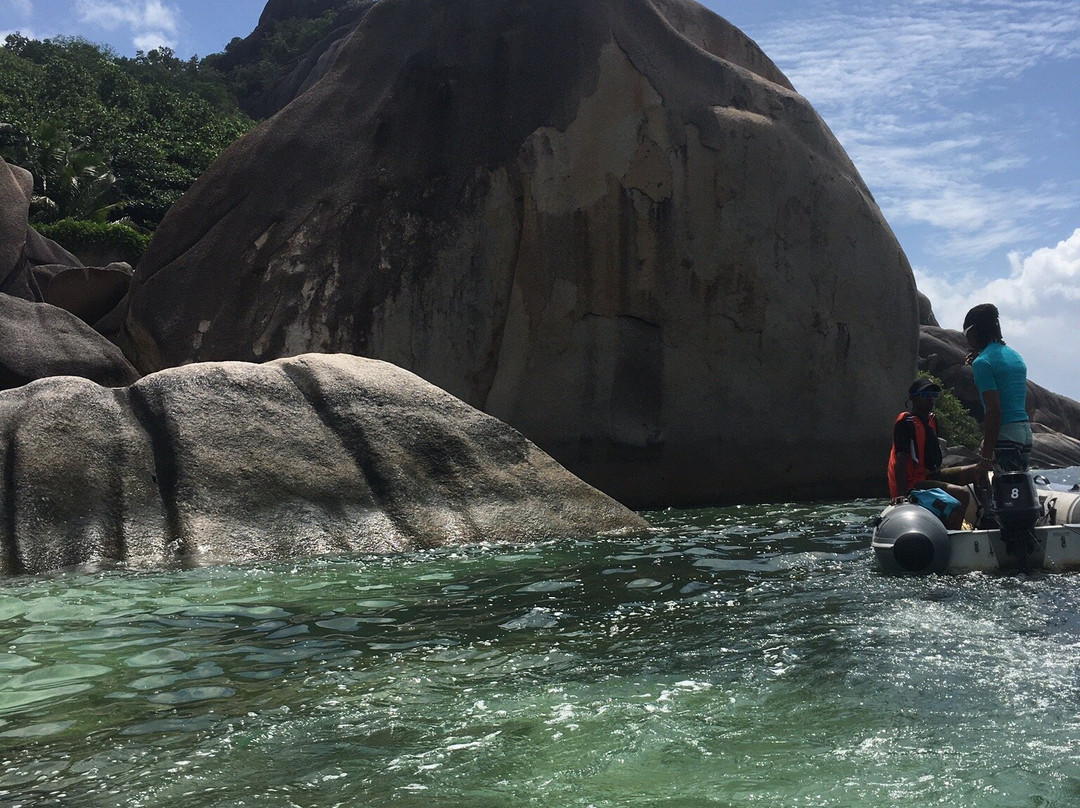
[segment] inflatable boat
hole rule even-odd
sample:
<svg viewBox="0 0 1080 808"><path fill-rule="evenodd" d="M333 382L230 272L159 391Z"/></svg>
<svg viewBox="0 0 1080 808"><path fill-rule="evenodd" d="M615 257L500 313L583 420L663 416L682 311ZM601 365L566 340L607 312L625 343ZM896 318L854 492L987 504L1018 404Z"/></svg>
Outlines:
<svg viewBox="0 0 1080 808"><path fill-rule="evenodd" d="M1080 486L1057 485L1028 473L997 474L983 499L982 516L976 516L973 505L981 498L973 496L972 520L980 529L949 531L934 512L915 504L890 505L877 517L872 540L873 552L882 571L889 574L910 574L1026 571L1040 569L1050 571L1080 570Z"/></svg>

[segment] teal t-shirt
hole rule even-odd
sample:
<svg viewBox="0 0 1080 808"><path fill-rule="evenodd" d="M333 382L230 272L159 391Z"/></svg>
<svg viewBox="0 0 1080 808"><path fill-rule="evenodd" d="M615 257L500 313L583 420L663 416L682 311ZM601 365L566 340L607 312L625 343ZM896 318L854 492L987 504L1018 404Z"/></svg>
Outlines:
<svg viewBox="0 0 1080 808"><path fill-rule="evenodd" d="M993 342L986 346L972 364L976 384L980 392L980 398L986 390L997 390L1002 414L1002 424L1028 421L1026 406L1026 393L1027 371L1026 364L1018 352L1001 342Z"/></svg>

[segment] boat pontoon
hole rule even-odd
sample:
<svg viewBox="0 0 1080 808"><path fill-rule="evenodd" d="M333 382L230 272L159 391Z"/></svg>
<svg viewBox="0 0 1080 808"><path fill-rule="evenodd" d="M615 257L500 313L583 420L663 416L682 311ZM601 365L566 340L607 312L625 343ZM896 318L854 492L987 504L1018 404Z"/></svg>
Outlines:
<svg viewBox="0 0 1080 808"><path fill-rule="evenodd" d="M1080 486L1057 485L1028 473L1001 473L993 478L991 489L983 498L982 515L970 514L980 529L948 530L936 514L919 505L906 503L887 507L877 519L871 545L881 569L891 574L960 573L979 571L1008 571L1041 569L1053 571L1080 569Z"/></svg>

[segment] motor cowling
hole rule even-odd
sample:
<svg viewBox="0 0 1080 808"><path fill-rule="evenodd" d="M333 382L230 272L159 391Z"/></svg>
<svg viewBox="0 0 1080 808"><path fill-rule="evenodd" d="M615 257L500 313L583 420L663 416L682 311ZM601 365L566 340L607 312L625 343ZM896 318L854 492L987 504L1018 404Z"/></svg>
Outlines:
<svg viewBox="0 0 1080 808"><path fill-rule="evenodd" d="M1024 558L1036 547L1034 528L1043 514L1043 505L1039 499L1033 474L1026 472L1002 472L994 475L992 483L993 515L1000 525L1000 535L1009 554L1018 558Z"/></svg>
<svg viewBox="0 0 1080 808"><path fill-rule="evenodd" d="M994 514L1003 527L1033 528L1042 514L1042 504L1039 499L1033 474L1026 472L1002 472L994 475L992 484L994 504Z"/></svg>

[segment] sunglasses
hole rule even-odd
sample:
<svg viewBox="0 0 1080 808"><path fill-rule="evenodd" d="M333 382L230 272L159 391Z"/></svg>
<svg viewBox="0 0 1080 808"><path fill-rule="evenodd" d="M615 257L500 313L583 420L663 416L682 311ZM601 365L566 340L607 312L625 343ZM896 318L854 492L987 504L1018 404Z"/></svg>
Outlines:
<svg viewBox="0 0 1080 808"><path fill-rule="evenodd" d="M912 394L912 397L928 398L932 400L937 399L940 393L936 391L923 390L925 391L919 391Z"/></svg>

